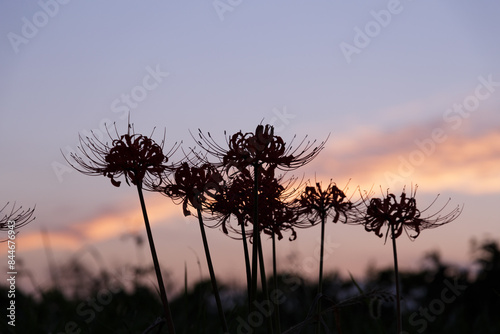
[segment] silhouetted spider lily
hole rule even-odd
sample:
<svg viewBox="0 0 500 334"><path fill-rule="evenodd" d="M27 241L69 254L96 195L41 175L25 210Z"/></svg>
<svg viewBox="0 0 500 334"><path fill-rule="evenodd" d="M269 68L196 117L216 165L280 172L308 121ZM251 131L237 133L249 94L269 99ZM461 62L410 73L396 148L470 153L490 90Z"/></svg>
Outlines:
<svg viewBox="0 0 500 334"><path fill-rule="evenodd" d="M295 189L293 186L296 181L293 177L287 180L281 175L278 177L275 176L274 170L264 170L261 174L262 178L259 182L259 229L264 233L274 238L276 236L279 241L283 238L282 231L291 231L289 239L291 241L295 240L297 236L294 228L298 219L298 211L291 201L295 194Z"/></svg>
<svg viewBox="0 0 500 334"><path fill-rule="evenodd" d="M371 198L368 203L366 198L362 198L367 208L365 214L359 222L365 226L366 231L373 232L379 237L384 237L384 232L380 231L386 226L385 237L385 241L390 234L392 242L394 262L396 289L397 329L397 333L401 333L402 329L400 302L400 294L398 264L397 255L396 240L404 231L411 240L415 240L420 234L421 230L435 228L446 224L456 219L462 211L459 205L448 213L442 214L444 209L450 200L440 209L436 213L423 217L423 213L430 209L439 196L426 208L422 210L418 209L415 197L417 189L417 187L407 195L404 188L398 202L396 195L388 192L384 198Z"/></svg>
<svg viewBox="0 0 500 334"><path fill-rule="evenodd" d="M35 218L33 215L35 208L31 209L22 210L22 206L16 208L15 202L9 213L2 213L5 208L9 205L9 201L4 207L0 209L0 226L0 231L5 231L9 232L9 237L13 232L15 236L14 231L26 225L34 220ZM5 240L0 240L0 242L7 241Z"/></svg>
<svg viewBox="0 0 500 334"><path fill-rule="evenodd" d="M174 168L173 182L165 178L166 184L154 188L175 201L178 200L182 201L183 212L185 216L191 215L188 205L196 209L198 219L207 262L219 315L224 333L228 333L228 328L226 322L224 313L221 302L216 279L204 226L202 214L203 207L211 198L215 197L217 193L222 186L222 177L213 165L206 163L199 167L195 166L189 166L188 162L184 162L178 167Z"/></svg>
<svg viewBox="0 0 500 334"><path fill-rule="evenodd" d="M108 130L108 136L111 142L101 140L96 137L85 137L79 136L80 144L79 148L81 156L75 153L70 153L71 162L66 159L71 166L80 172L87 175L102 175L109 178L114 186L119 187L121 182L116 179L123 176L128 185L132 184L136 186L138 193L145 223L147 234L163 305L169 333L175 333L167 297L155 248L143 195L143 183L152 185L159 184L167 168L168 157L179 147L175 145L167 154L163 154L164 138L159 145L149 137L134 133L133 125L128 124L128 132L123 135L119 135L115 125L116 138L112 137Z"/></svg>
<svg viewBox="0 0 500 334"><path fill-rule="evenodd" d="M227 137L227 148L221 146L214 141L209 132L206 136L199 129L199 135L200 139L197 143L210 154L220 159L224 167L227 169L234 167L238 168L242 173L244 168L255 165L266 164L274 168L278 168L284 170L293 170L305 165L314 159L324 147L326 140L315 146L317 140L311 141L306 141L306 136L295 149L293 146L294 137L290 143L286 144L281 136L275 136L273 125L258 125L254 133L250 132L244 133L240 131Z"/></svg>
<svg viewBox="0 0 500 334"><path fill-rule="evenodd" d="M398 202L396 195L388 192L385 198L372 198L367 205L366 215L364 216L363 221L366 231L373 232L380 237L384 237L384 232L380 231L386 226L385 239L390 234L393 239L398 238L404 231L411 240L415 240L420 234L422 230L434 228L441 226L450 222L457 218L461 211L459 207L444 215L440 215L444 207L439 210L435 213L426 217L422 217L422 213L426 212L434 203L435 201L428 207L421 211L417 208L415 197L417 189L415 186L415 190L410 192L409 197L406 193L404 188ZM394 228L394 233L390 230Z"/></svg>
<svg viewBox="0 0 500 334"><path fill-rule="evenodd" d="M332 216L333 223L337 223L341 217L347 222L349 212L353 208L353 204L343 191L331 180L327 187L324 190L320 182L316 182L314 186L306 186L303 192L295 201L298 206L299 212L305 217L306 221L300 221L295 224L298 227L309 227L321 222L320 254L319 269L318 295L321 299L323 280L324 246L325 230L326 221L328 216ZM321 303L318 303L318 314L321 314ZM320 331L321 323L318 321L317 334Z"/></svg>
<svg viewBox="0 0 500 334"><path fill-rule="evenodd" d="M344 222L347 222L349 212L354 205L346 195L345 192L337 187L336 183L331 180L326 189L323 189L320 182L316 182L314 186L306 186L302 194L296 200L296 202L299 206L301 213L308 221L296 225L300 227L308 227L322 222L329 216L331 216L334 223L337 223L342 216Z"/></svg>
<svg viewBox="0 0 500 334"><path fill-rule="evenodd" d="M121 183L115 179L121 176L124 176L126 183L130 185L129 181L135 185L143 182L145 178L160 179L167 166L168 157L175 152L178 147L176 144L167 154L163 154L164 142L164 137L159 145L149 137L139 134L134 134L133 125L129 124L127 133L120 136L115 128L117 138L114 139L108 131L108 135L111 140L111 144L99 140L96 136L92 137L79 137L80 143L79 149L82 155L71 153L70 156L76 163L76 165L68 161L73 168L86 175L102 175L110 178L111 182L114 186L119 187Z"/></svg>
<svg viewBox="0 0 500 334"><path fill-rule="evenodd" d="M175 201L180 200L182 204L183 213L186 216L192 215L188 207L190 205L197 210L203 210L202 206L206 203L209 198L214 197L221 187L222 177L215 167L216 166L206 163L200 167L190 166L187 162L183 162L179 167L174 167L173 179L172 183L167 181L165 185L160 186L155 188L162 192L168 197Z"/></svg>
<svg viewBox="0 0 500 334"><path fill-rule="evenodd" d="M220 224L224 233L236 239L239 239L246 234L244 227L249 223L253 224L253 213L255 204L252 194L254 182L253 177L245 174L238 174L231 179L214 198L213 202L209 207L214 217ZM287 203L287 199L291 197L287 192L289 184L295 180L288 180L288 185L283 185L283 177L275 178L273 170L265 170L260 173L259 180L259 211L258 209L259 222L258 231L271 236L275 234L280 241L283 237L282 231L289 229L292 233L289 240L293 240L297 237L294 231L294 222L297 218L297 213L295 207ZM237 224L244 229L240 230L230 224L230 218L233 214L237 219Z"/></svg>

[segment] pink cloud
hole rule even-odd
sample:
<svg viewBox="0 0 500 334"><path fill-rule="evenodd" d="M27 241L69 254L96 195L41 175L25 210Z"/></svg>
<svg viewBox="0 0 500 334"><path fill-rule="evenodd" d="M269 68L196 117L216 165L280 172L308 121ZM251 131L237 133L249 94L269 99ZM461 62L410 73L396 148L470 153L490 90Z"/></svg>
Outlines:
<svg viewBox="0 0 500 334"><path fill-rule="evenodd" d="M138 199L136 199L137 203L126 208L121 211L117 211L116 208L110 208L109 212L101 211L89 219L71 224L67 228L60 230L52 230L47 231L51 247L55 250L75 250L81 248L84 244L116 238L128 233L133 233L144 230L144 222L142 212L139 205ZM169 199L161 196L157 196L147 201L148 215L151 225L156 225L168 222L172 217L181 216L179 207L173 205L169 205ZM37 249L42 249L44 246L41 232L37 231L22 231L18 236L19 244L22 245L22 251L27 251Z"/></svg>
<svg viewBox="0 0 500 334"><path fill-rule="evenodd" d="M422 190L435 192L445 189L474 194L500 192L500 131L492 130L482 133L475 133L468 131L456 132L433 125L429 126L411 126L389 133L369 129L365 132L359 132L349 137L332 138L328 146L308 168L321 178L338 180L340 185L352 178L352 184L360 184L363 190L375 186L399 188L405 185L419 184Z"/></svg>

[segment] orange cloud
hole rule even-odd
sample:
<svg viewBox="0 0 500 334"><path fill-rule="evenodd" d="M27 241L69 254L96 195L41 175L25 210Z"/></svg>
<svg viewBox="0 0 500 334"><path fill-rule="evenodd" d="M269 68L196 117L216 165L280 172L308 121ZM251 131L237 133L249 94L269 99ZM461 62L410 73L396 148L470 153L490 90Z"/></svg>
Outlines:
<svg viewBox="0 0 500 334"><path fill-rule="evenodd" d="M134 199L138 202L131 205L127 209L120 211L111 208L109 213L102 213L93 218L70 225L64 230L54 231L47 231L48 238L51 248L61 250L75 250L81 248L84 244L99 241L115 238L127 233L132 233L144 230L144 222L142 212L139 205L138 199ZM147 201L148 216L151 225L155 225L166 222L171 218L182 215L179 207L173 205L169 205L167 198L158 196ZM26 231L22 230L17 237L20 246L19 250L26 251L40 249L44 248L42 233L38 231Z"/></svg>
<svg viewBox="0 0 500 334"><path fill-rule="evenodd" d="M144 226L143 215L137 199L137 205L121 212L101 215L89 221L82 222L71 227L87 240L95 241L112 238L130 232L135 232L141 230ZM167 204L168 199L164 197L159 196L146 202L148 215L151 226L165 221L179 213L179 208Z"/></svg>
<svg viewBox="0 0 500 334"><path fill-rule="evenodd" d="M62 232L47 232L48 236L48 240L51 248L55 248L65 250L75 250L81 247L83 243L80 237L74 235L74 234ZM32 231L28 232L22 231L17 235L16 239L16 243L18 246L17 250L22 252L29 251L38 249L42 249L45 247L42 232L36 231Z"/></svg>
<svg viewBox="0 0 500 334"><path fill-rule="evenodd" d="M351 178L354 184L359 184L364 189L379 185L383 187L400 188L405 185L420 184L422 191L436 192L445 189L474 194L500 192L500 131L494 130L485 133L477 134L466 132L455 132L445 128L413 126L390 133L381 133L373 130L347 138L333 138L329 145L308 168L313 171L321 178L332 178L341 184Z"/></svg>

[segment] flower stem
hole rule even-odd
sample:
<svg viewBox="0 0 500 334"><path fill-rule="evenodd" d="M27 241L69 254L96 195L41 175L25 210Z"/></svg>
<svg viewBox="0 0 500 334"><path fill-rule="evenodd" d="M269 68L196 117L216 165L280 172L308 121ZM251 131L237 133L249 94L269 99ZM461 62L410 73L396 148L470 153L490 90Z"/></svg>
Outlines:
<svg viewBox="0 0 500 334"><path fill-rule="evenodd" d="M137 182L137 188L142 210L146 228L147 235L150 247L154 265L156 275L160 291L161 300L163 305L169 333L171 334L175 334L175 330L171 314L166 292L161 273L161 271L158 259L156 252L152 234L150 226L146 208L143 194L142 189L142 182Z"/></svg>
<svg viewBox="0 0 500 334"><path fill-rule="evenodd" d="M250 298L251 294L251 280L252 282L251 274L251 270L249 257L248 248L246 237L245 224L242 218L239 222L241 226L242 238L244 253L245 263L247 282L247 295L249 307L249 311L250 313L250 308L251 302Z"/></svg>
<svg viewBox="0 0 500 334"><path fill-rule="evenodd" d="M396 289L396 299L397 321L397 334L400 334L402 331L402 319L400 303L400 292L399 277L398 264L397 253L396 240L395 235L394 224L390 224L391 228L391 235L393 248L394 262L395 277Z"/></svg>
<svg viewBox="0 0 500 334"><path fill-rule="evenodd" d="M260 269L262 290L266 301L269 301L269 297L267 289L267 284L265 270L265 265L263 257L262 242L261 243L259 221L258 217L259 213L258 201L259 197L259 188L260 164L257 162L253 164L254 168L254 185L253 194L254 198L253 215L253 238L252 261L252 273L251 306L253 311L257 304L257 288L258 276L257 272L260 267ZM269 316L268 327L268 333L273 334L273 329L272 318Z"/></svg>
<svg viewBox="0 0 500 334"><path fill-rule="evenodd" d="M261 280L262 292L264 297L264 301L271 302L269 296L267 285L267 281L266 277L265 266L263 255L262 243L260 239L259 241L259 247L258 251L260 267ZM271 315L267 316L268 322L268 332L269 334L273 334L274 332L273 327L273 323ZM260 234L259 237L260 238Z"/></svg>
<svg viewBox="0 0 500 334"><path fill-rule="evenodd" d="M258 217L258 191L259 181L258 183L259 175L259 164L255 162L254 167L254 185L253 194L254 198L253 217L253 233L252 256L252 271L251 294L251 303L253 304L254 301L256 301L258 276L257 277L258 263L258 251L260 240L260 235Z"/></svg>
<svg viewBox="0 0 500 334"><path fill-rule="evenodd" d="M316 332L318 334L321 332L321 324L320 320L321 314L321 300L323 280L323 271L324 249L324 245L325 225L325 221L326 219L325 214L321 214L321 232L320 251L319 274L318 290L318 294L320 297L318 300L318 305L317 309L318 313L318 321L317 325Z"/></svg>
<svg viewBox="0 0 500 334"><path fill-rule="evenodd" d="M228 329L219 293L215 275L210 253L207 239L203 222L202 214L200 209L201 208L197 207L197 213L201 232L205 253L209 271L213 290L216 301L218 311L220 319L223 329L224 333L228 333Z"/></svg>
<svg viewBox="0 0 500 334"><path fill-rule="evenodd" d="M274 232L272 235L273 266L274 291L279 291L278 288L277 264L276 247L276 237ZM275 303L275 312L274 310L275 317L275 325L276 333L281 333L280 322L280 318L279 303Z"/></svg>

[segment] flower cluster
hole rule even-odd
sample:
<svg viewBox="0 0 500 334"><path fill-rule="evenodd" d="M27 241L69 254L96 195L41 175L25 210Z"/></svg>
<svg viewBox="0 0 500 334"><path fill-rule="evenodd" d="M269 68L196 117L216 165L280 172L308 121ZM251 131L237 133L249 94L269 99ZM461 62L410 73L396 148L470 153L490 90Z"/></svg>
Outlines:
<svg viewBox="0 0 500 334"><path fill-rule="evenodd" d="M71 153L74 168L87 175L103 175L110 179L113 186L120 186L119 177L123 176L126 182L137 186L160 290L163 285L142 193L143 189L159 192L181 205L185 216L192 215L191 208L196 210L195 215L198 219L216 302L224 332L227 328L211 260L204 220L216 221L210 227L220 227L225 234L243 241L249 300L249 308L256 300L258 271L261 276L261 283L264 295L266 280L261 239L261 234L271 236L273 251L273 268L274 284L277 289L276 256L276 240L281 240L285 231L290 233L289 241L297 239L296 228L306 228L321 224L319 285L318 296L322 297L323 257L325 226L328 217L334 223L340 222L364 226L365 230L386 238L390 235L393 242L397 298L397 311L400 315L396 239L405 232L412 241L419 236L422 230L438 227L455 220L462 210L458 207L443 215L444 207L433 214L425 216L425 212L435 203L422 210L417 207L416 188L407 194L404 188L399 198L390 192L380 198L371 198L367 195L354 203L331 179L326 188L319 182L295 185L295 178L286 176L287 173L305 165L314 159L324 147L325 142L307 141L305 137L295 149L292 144L295 137L288 144L275 133L272 125L258 125L254 132L238 132L226 137L226 146L219 145L208 132L207 136L200 131L197 143L205 152L201 153L191 149L194 158L186 156L183 162L166 166L170 156L179 147L175 146L167 153L163 153L164 139L159 145L147 136L134 133L133 128L130 124L127 133L114 139L109 134L111 145L94 137L80 138L82 156ZM160 291L170 332L174 331L165 291ZM19 219L29 222L32 212L19 212ZM274 328L279 332L279 318L270 321L269 328ZM252 254L251 267L247 238L252 242ZM231 220L234 216L237 226L231 226ZM208 157L216 157L216 162L209 161ZM398 332L402 322L398 319ZM251 225L251 231L246 230Z"/></svg>

